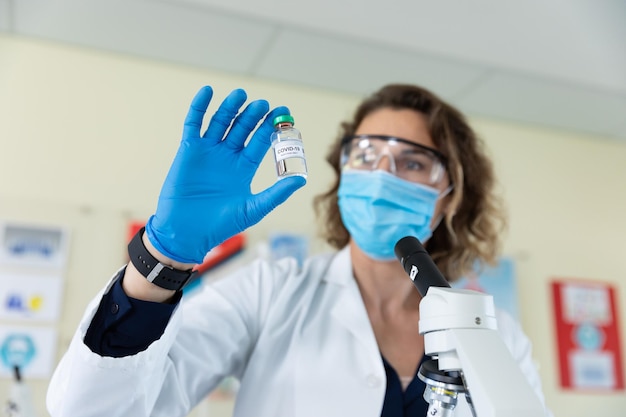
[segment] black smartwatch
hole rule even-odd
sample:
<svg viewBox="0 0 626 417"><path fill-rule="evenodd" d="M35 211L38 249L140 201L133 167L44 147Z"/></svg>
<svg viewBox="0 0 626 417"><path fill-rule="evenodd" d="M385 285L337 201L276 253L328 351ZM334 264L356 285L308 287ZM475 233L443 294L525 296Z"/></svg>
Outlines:
<svg viewBox="0 0 626 417"><path fill-rule="evenodd" d="M149 253L142 241L142 236L145 230L143 226L132 239L128 246L128 251L130 260L137 270L150 282L164 289L180 291L197 273L193 270L180 270L161 263Z"/></svg>

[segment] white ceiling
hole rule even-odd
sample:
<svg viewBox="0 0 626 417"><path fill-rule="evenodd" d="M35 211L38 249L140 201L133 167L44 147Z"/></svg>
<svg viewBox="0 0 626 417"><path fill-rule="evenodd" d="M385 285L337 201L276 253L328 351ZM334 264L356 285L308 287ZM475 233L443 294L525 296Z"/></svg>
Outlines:
<svg viewBox="0 0 626 417"><path fill-rule="evenodd" d="M0 0L0 31L21 35L59 41L246 75L365 95L386 82L408 82L420 84L432 89L470 114L571 130L626 141L626 0L620 0L289 0Z"/></svg>

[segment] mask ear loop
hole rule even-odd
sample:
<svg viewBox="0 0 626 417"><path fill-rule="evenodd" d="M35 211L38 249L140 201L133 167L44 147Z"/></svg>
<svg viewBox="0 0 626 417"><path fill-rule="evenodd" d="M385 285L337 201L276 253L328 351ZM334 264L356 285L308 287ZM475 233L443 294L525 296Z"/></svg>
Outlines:
<svg viewBox="0 0 626 417"><path fill-rule="evenodd" d="M439 214L435 220L431 229L434 232L437 228L445 216L445 212L443 212ZM447 188L442 191L437 198L437 202L438 201L443 198L445 198L453 189L454 187L451 183Z"/></svg>
<svg viewBox="0 0 626 417"><path fill-rule="evenodd" d="M445 197L454 189L454 185L450 184L447 188L442 191L437 198L437 200L439 200Z"/></svg>

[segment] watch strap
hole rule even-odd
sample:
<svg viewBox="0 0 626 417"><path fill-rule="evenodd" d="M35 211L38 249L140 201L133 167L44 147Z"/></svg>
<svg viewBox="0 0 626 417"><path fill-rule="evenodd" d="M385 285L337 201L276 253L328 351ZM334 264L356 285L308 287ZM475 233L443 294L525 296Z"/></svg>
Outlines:
<svg viewBox="0 0 626 417"><path fill-rule="evenodd" d="M143 242L142 237L146 227L142 227L131 240L128 246L128 251L130 260L137 270L150 282L164 289L179 291L188 283L195 274L195 270L180 270L164 264L160 262L148 251Z"/></svg>

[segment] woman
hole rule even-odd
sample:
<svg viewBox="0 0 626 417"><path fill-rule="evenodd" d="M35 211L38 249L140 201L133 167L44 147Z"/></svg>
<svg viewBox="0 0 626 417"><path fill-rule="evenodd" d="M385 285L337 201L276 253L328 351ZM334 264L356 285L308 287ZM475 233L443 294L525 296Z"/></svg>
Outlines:
<svg viewBox="0 0 626 417"><path fill-rule="evenodd" d="M254 101L238 114L247 97L242 90L234 90L215 113L204 135L199 130L213 90L203 88L192 102L180 147L161 192L157 210L129 247L131 263L120 270L90 305L69 348L53 376L47 398L51 416L184 416L226 376L235 375L241 383L235 408L235 416L329 416L392 417L425 415L424 386L415 374L424 356L424 341L418 330L420 296L393 254L395 243L405 235L420 238L445 276L452 280L469 271L476 261L492 261L497 253L498 234L503 224L499 206L492 193L494 173L480 143L460 113L421 87L391 84L364 100L330 151L328 160L338 174L333 188L316 200L325 238L339 251L309 258L301 268L291 259L270 263L258 261L181 302L180 290L192 268L209 250L227 238L259 221L306 182L301 176L283 179L259 195L251 195L250 182L269 145L272 117L288 111L285 107L272 110L244 147L248 135L269 109L266 101ZM511 319L501 314L498 324L501 334L531 384L541 398L540 380L531 362L529 341ZM471 416L467 403L461 400L454 415Z"/></svg>

